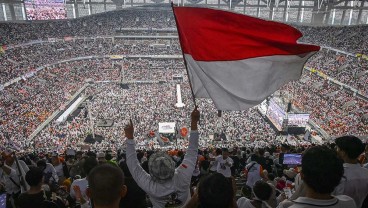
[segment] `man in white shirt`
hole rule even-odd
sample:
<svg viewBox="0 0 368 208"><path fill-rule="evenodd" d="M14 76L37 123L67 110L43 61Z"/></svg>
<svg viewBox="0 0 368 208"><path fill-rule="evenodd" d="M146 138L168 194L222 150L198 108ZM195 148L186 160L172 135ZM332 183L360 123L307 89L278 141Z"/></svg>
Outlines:
<svg viewBox="0 0 368 208"><path fill-rule="evenodd" d="M218 166L216 158L219 157L221 157L222 152L220 148L215 148L217 149L213 150L212 154L210 154L210 157L212 161L209 163L211 164L210 171L212 173L217 172L217 164Z"/></svg>
<svg viewBox="0 0 368 208"><path fill-rule="evenodd" d="M19 187L15 184L16 183L19 184L19 178L16 174L16 171L8 166L4 164L1 161L0 168L0 180L1 184L0 185L4 187L6 192L9 194L11 194L19 192ZM15 183L10 180L11 177L13 179Z"/></svg>
<svg viewBox="0 0 368 208"><path fill-rule="evenodd" d="M54 183L58 183L59 179L59 178L54 167L51 163L48 163L44 160L41 160L37 161L37 167L43 170L45 183L49 184Z"/></svg>
<svg viewBox="0 0 368 208"><path fill-rule="evenodd" d="M258 161L258 157L256 154L252 154L250 158L250 162L246 165L245 170L247 173L247 178L246 185L252 188L257 181L262 180L262 178L265 178L263 171L263 167L256 161Z"/></svg>
<svg viewBox="0 0 368 208"><path fill-rule="evenodd" d="M87 181L88 175L92 169L98 165L97 159L93 157L87 157L84 162L83 165L83 170L86 175L87 175L85 178L74 180L72 184L71 183L70 195L71 197L80 203L82 208L87 207L89 207L89 200L87 196L86 191L88 187L88 179ZM74 188L76 186L78 186L80 190L81 194L81 198L77 198L76 195Z"/></svg>
<svg viewBox="0 0 368 208"><path fill-rule="evenodd" d="M328 149L324 147L317 146L309 149L305 152L302 158L302 168L301 177L304 182L306 193L306 197L299 197L294 200L285 200L279 204L278 208L313 208L317 207L334 208L353 208L357 207L354 201L351 197L344 195L335 196L331 194L336 186L338 185L344 173L344 170L342 162L336 155L333 150Z"/></svg>
<svg viewBox="0 0 368 208"><path fill-rule="evenodd" d="M25 176L25 175L29 170L28 166L26 164L23 160L18 160L19 167L18 167L16 159L12 151L8 150L7 150L2 153L3 160L4 158L4 164L5 164L12 169L16 171L16 175L19 177L21 175L22 175L24 179ZM21 191L22 193L27 191L29 189L29 185L27 184L25 180L23 180L24 184L22 187L19 183L18 186L19 187L18 192Z"/></svg>
<svg viewBox="0 0 368 208"><path fill-rule="evenodd" d="M334 192L335 195L342 194L347 195L353 198L358 208L362 207L363 201L367 197L368 193L368 169L362 167L359 163L358 158L364 151L365 147L361 140L354 136L344 136L338 138L335 140L336 146L336 151L340 158L344 160L344 176L339 184L336 188Z"/></svg>
<svg viewBox="0 0 368 208"><path fill-rule="evenodd" d="M223 148L222 151L222 155L217 157L216 156L217 168L217 172L223 175L227 178L230 178L231 176L231 168L233 165L233 161L229 156L230 154L228 149L227 148Z"/></svg>
<svg viewBox="0 0 368 208"><path fill-rule="evenodd" d="M137 157L135 146L135 142L133 138L134 130L132 122L124 129L127 140L126 150L127 164L132 176L137 183L149 196L154 208L159 208L169 206L183 207L190 200L190 184L192 175L196 165L198 150L198 139L199 135L197 127L200 115L200 114L196 107L191 114L191 131L189 139L189 145L186 154L182 163L175 169L175 162L166 154L162 152L157 153L149 158L149 165L150 175L141 167Z"/></svg>

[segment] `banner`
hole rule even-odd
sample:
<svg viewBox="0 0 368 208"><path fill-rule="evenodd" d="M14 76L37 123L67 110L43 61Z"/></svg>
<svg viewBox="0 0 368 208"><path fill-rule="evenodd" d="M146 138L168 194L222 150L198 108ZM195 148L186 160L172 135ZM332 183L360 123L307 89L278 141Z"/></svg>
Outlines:
<svg viewBox="0 0 368 208"><path fill-rule="evenodd" d="M123 59L123 56L119 55L112 55L111 54L110 59Z"/></svg>
<svg viewBox="0 0 368 208"><path fill-rule="evenodd" d="M74 38L70 36L66 36L65 38L64 36L64 41L72 41L73 39Z"/></svg>
<svg viewBox="0 0 368 208"><path fill-rule="evenodd" d="M165 123L159 123L159 133L175 133L175 122L167 122Z"/></svg>

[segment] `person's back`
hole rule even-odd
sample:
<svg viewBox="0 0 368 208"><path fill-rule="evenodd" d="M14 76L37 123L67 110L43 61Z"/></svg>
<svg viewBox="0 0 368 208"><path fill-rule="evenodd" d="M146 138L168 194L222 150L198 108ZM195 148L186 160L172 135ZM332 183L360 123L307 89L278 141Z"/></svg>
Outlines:
<svg viewBox="0 0 368 208"><path fill-rule="evenodd" d="M331 194L334 189L339 183L344 173L344 170L342 162L332 150L319 146L311 148L305 152L302 158L302 169L301 176L304 182L306 193L306 197L299 197L295 200L285 201L279 204L278 208L313 208L317 207L334 208L353 208L357 207L354 201L351 197L344 195L334 196Z"/></svg>
<svg viewBox="0 0 368 208"><path fill-rule="evenodd" d="M261 165L257 163L257 157L254 153L251 157L251 162L247 165L246 166L247 176L247 180L246 185L250 186L248 187L253 187L253 186L257 181L262 180L263 169Z"/></svg>
<svg viewBox="0 0 368 208"><path fill-rule="evenodd" d="M194 171L197 159L198 143L198 138L199 136L197 124L200 116L199 111L195 108L191 116L192 119L191 124L191 131L189 139L189 146L183 161L175 170L175 163L171 157L168 154L161 152L156 153L150 156L148 164L149 168L149 175L139 164L135 148L134 133L134 128L132 123L124 129L127 140L127 146L126 150L127 160L127 164L132 176L137 183L149 196L153 206L159 208L167 206L183 207L190 198L190 191L189 191L192 173Z"/></svg>
<svg viewBox="0 0 368 208"><path fill-rule="evenodd" d="M79 200L82 205L86 203L88 204L89 202L88 198L86 194L86 190L88 186L88 182L87 178L84 178L80 179L74 180L72 184L71 185L70 196L74 199ZM92 169L98 165L96 158L92 157L87 157L84 162L83 165L83 169L84 173L88 176L89 173ZM77 199L75 191L75 186L78 186L81 193L80 199Z"/></svg>
<svg viewBox="0 0 368 208"><path fill-rule="evenodd" d="M89 186L87 189L87 196L91 199L94 208L119 208L119 203L121 199L126 195L127 188L124 184L124 175L121 169L115 166L108 164L102 164L104 165L99 165L92 169L88 176L88 182Z"/></svg>
<svg viewBox="0 0 368 208"><path fill-rule="evenodd" d="M130 172L125 162L120 162L120 166L124 173L125 179L125 185L126 185L128 190L129 190L126 195L123 199L121 199L119 206L121 208L127 208L131 207L140 208L146 208L147 206L146 198L146 194L137 184L132 177Z"/></svg>
<svg viewBox="0 0 368 208"><path fill-rule="evenodd" d="M228 178L219 173L215 173L206 176L201 179L199 183L197 192L192 198L186 208L192 208L197 206L203 208L232 208L236 206L234 199L234 190L231 183Z"/></svg>
<svg viewBox="0 0 368 208"><path fill-rule="evenodd" d="M242 197L237 200L237 202L238 208L270 208L270 206L268 202L273 195L273 188L267 182L261 181L257 181L254 185L252 193L252 199L247 199L246 197Z"/></svg>
<svg viewBox="0 0 368 208"><path fill-rule="evenodd" d="M338 187L337 186L333 194L342 194L347 195L353 198L359 208L362 207L363 202L368 195L368 169L362 168L358 161L358 158L365 148L364 144L362 142L359 138L352 136L345 136L336 139L335 142L337 146L337 152L340 158L344 160L344 176L341 181Z"/></svg>
<svg viewBox="0 0 368 208"><path fill-rule="evenodd" d="M51 203L49 204L54 204L56 207L61 208L65 207L63 203L60 198L55 197L51 197L51 193L46 191L42 190L43 180L43 172L40 168L34 167L32 167L26 174L25 179L30 186L30 189L26 192L21 194L18 198L17 203L17 207L22 208L40 208L46 202Z"/></svg>

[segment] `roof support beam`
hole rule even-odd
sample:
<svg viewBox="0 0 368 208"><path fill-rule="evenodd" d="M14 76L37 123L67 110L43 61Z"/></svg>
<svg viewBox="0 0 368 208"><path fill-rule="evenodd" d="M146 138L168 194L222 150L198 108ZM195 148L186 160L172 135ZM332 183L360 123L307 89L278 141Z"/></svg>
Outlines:
<svg viewBox="0 0 368 208"><path fill-rule="evenodd" d="M301 22L301 16L302 4L303 0L300 0L299 3L298 11L297 16L297 22Z"/></svg>
<svg viewBox="0 0 368 208"><path fill-rule="evenodd" d="M361 0L361 4L359 10L358 16L357 19L356 24L360 24L361 22L363 9L365 1L366 0Z"/></svg>
<svg viewBox="0 0 368 208"><path fill-rule="evenodd" d="M346 9L344 10L343 11L341 20L340 25L343 25L344 23L344 19L345 21L347 9ZM349 3L349 1L347 0L345 0L344 6L347 7Z"/></svg>

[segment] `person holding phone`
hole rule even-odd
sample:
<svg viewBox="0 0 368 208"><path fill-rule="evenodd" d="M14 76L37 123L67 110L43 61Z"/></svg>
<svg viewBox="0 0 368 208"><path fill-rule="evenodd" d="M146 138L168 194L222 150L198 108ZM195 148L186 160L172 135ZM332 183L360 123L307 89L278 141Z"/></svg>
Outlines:
<svg viewBox="0 0 368 208"><path fill-rule="evenodd" d="M344 195L340 195L336 196L332 195L333 190L337 187L344 173L344 168L342 162L333 151L324 147L317 146L309 149L305 152L302 158L302 165L301 178L303 179L306 191L306 197L299 197L294 200L285 200L278 205L278 208L313 208L317 207L334 208L353 208L357 207L354 201L351 197Z"/></svg>

